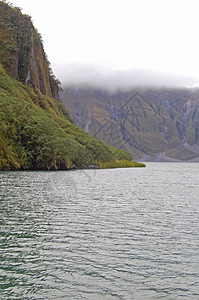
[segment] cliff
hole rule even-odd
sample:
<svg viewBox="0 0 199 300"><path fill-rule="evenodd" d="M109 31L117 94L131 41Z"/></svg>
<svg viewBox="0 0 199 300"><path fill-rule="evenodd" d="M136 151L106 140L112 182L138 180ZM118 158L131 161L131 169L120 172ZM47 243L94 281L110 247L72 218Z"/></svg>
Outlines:
<svg viewBox="0 0 199 300"><path fill-rule="evenodd" d="M3 66L10 76L22 82L31 84L35 90L39 89L42 94L59 99L59 81L54 77L45 53L40 35L34 27L31 21L31 17L27 15L22 14L19 8L13 7L12 8L7 4L3 2L0 2L0 54L1 52L0 60Z"/></svg>
<svg viewBox="0 0 199 300"><path fill-rule="evenodd" d="M134 159L155 160L161 161L190 160L195 160L199 159L199 89L141 89L137 90L133 89L128 92L117 91L111 94L104 90L91 88L83 89L73 88L66 88L62 100L69 110L77 125L85 130L91 135L104 141L115 147L128 151L132 154Z"/></svg>
<svg viewBox="0 0 199 300"><path fill-rule="evenodd" d="M59 98L59 82L52 73L42 43L40 36L34 27L29 16L23 15L19 9L0 1L0 170L27 169L57 169L84 168L90 165L98 165L102 162L111 160L124 159L131 160L131 155L124 151L120 151L90 136L81 129L74 125L69 113L63 105Z"/></svg>

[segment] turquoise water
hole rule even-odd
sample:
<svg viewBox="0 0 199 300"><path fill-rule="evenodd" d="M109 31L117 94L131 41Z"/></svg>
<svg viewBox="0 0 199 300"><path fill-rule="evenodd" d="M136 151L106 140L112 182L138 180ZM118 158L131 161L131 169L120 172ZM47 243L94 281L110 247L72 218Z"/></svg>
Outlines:
<svg viewBox="0 0 199 300"><path fill-rule="evenodd" d="M0 181L0 299L199 299L199 163L147 163L147 168L97 170L89 170L50 172L0 172Z"/></svg>

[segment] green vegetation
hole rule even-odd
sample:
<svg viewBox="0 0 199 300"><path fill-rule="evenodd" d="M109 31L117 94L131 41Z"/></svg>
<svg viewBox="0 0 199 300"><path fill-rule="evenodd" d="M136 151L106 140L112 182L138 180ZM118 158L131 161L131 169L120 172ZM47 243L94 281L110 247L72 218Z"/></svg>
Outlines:
<svg viewBox="0 0 199 300"><path fill-rule="evenodd" d="M31 18L27 15L22 15L20 9L16 7L10 7L5 1L0 3L0 15L1 19L0 26L0 40L1 62L4 66L6 70L10 75L14 75L13 65L14 65L17 57L19 67L18 70L18 74L14 74L20 80L24 82L28 71L29 64L29 55L32 44L31 38L32 34L32 27Z"/></svg>
<svg viewBox="0 0 199 300"><path fill-rule="evenodd" d="M145 164L137 162L131 161L121 160L118 160L114 161L104 162L100 163L100 167L101 169L114 168L123 168L140 167L145 167Z"/></svg>
<svg viewBox="0 0 199 300"><path fill-rule="evenodd" d="M126 159L131 159L131 156L127 152L113 148L102 142L90 136L71 122L70 117L67 119L67 111L63 108L61 103L52 98L45 96L40 93L36 94L30 86L23 84L7 75L0 64L0 163L0 169L64 169L76 167L83 168L93 164L97 165L101 162L109 160L113 160L119 157Z"/></svg>

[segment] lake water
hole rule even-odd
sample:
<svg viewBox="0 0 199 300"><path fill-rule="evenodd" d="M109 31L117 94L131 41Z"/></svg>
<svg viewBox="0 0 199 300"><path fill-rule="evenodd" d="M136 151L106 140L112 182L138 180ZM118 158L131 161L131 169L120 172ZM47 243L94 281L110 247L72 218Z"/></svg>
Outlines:
<svg viewBox="0 0 199 300"><path fill-rule="evenodd" d="M127 299L199 299L199 163L147 163L147 168L97 170L84 170L52 172L0 172L0 181L0 299Z"/></svg>

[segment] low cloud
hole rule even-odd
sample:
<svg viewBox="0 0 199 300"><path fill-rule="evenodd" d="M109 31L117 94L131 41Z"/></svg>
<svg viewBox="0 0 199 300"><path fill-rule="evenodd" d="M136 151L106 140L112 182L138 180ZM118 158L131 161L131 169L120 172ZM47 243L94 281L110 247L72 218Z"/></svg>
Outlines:
<svg viewBox="0 0 199 300"><path fill-rule="evenodd" d="M175 88L196 87L198 84L198 79L186 76L178 76L173 74L159 73L154 71L148 70L121 70L113 69L91 65L77 64L67 64L63 65L54 65L53 68L56 76L61 80L63 88L70 87L78 87L82 88L85 87L102 88L107 90L111 92L118 90L127 91L131 89L136 87L153 88Z"/></svg>

